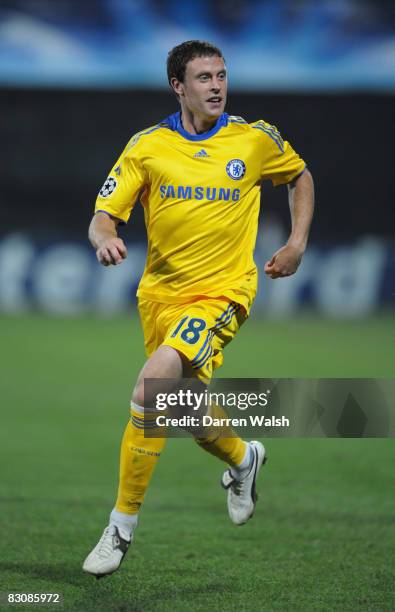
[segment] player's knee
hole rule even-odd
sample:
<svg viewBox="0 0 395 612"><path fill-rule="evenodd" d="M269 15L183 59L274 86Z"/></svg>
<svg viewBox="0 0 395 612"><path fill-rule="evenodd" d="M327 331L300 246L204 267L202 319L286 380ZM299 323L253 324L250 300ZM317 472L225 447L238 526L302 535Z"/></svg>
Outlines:
<svg viewBox="0 0 395 612"><path fill-rule="evenodd" d="M144 386L143 382L137 381L137 382L133 390L131 399L132 403L136 404L141 407L144 407Z"/></svg>
<svg viewBox="0 0 395 612"><path fill-rule="evenodd" d="M151 408L155 405L155 401L157 393L166 393L171 392L175 384L183 375L183 362L181 356L176 350L169 346L165 345L160 347L148 360L140 373L132 394L132 402L142 407Z"/></svg>

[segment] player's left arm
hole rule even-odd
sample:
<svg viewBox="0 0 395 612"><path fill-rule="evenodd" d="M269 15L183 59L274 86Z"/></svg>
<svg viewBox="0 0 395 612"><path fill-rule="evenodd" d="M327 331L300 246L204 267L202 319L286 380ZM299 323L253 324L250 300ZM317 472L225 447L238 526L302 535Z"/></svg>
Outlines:
<svg viewBox="0 0 395 612"><path fill-rule="evenodd" d="M314 186L311 174L307 167L302 174L288 184L288 189L290 210L292 225L291 233L286 244L274 253L270 261L266 262L264 269L265 273L273 279L289 276L296 272L301 261L306 248L311 223L314 209Z"/></svg>

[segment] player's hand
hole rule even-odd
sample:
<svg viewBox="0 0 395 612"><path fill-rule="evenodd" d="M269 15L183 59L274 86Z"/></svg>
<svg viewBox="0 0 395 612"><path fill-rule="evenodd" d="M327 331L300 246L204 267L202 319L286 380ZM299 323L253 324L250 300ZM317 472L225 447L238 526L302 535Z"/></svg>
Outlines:
<svg viewBox="0 0 395 612"><path fill-rule="evenodd" d="M266 262L264 268L265 273L273 279L289 276L295 273L298 268L302 258L303 252L294 246L286 245L275 252L270 261Z"/></svg>
<svg viewBox="0 0 395 612"><path fill-rule="evenodd" d="M117 265L121 263L127 256L127 249L122 239L118 237L111 237L104 240L96 250L96 255L98 260L102 265L106 266L113 265Z"/></svg>

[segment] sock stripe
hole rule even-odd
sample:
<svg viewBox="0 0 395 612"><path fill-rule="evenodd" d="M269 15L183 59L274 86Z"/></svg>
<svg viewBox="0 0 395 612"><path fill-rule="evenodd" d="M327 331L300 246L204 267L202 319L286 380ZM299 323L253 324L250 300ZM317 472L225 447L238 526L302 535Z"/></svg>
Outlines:
<svg viewBox="0 0 395 612"><path fill-rule="evenodd" d="M145 420L139 420L134 416L132 414L131 421L132 425L139 429L153 429L158 427L156 420L147 421Z"/></svg>

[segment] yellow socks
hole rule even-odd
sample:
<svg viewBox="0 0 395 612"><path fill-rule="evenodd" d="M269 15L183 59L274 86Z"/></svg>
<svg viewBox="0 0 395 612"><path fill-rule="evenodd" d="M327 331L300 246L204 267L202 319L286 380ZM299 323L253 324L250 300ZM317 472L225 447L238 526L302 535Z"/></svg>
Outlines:
<svg viewBox="0 0 395 612"><path fill-rule="evenodd" d="M134 514L138 513L157 461L165 444L165 438L154 438L144 437L144 427L148 429L155 426L155 415L151 413L145 414L132 408L131 412L132 416L127 425L122 439L120 459L120 470L118 496L115 506L116 511L128 514Z"/></svg>
<svg viewBox="0 0 395 612"><path fill-rule="evenodd" d="M207 427L207 437L199 438L195 437L195 440L199 446L211 454L217 457L232 466L237 466L241 465L245 457L248 446L237 434L230 426L225 426L221 427L213 427L211 431ZM210 405L209 414L214 418L218 418L223 419L228 417L225 411L220 406L214 405Z"/></svg>
<svg viewBox="0 0 395 612"><path fill-rule="evenodd" d="M117 512L132 515L138 513L154 470L157 461L165 444L166 437L144 437L144 432L156 427L155 420L157 413L145 413L136 406L131 411L131 416L124 433L121 446L118 496L115 506ZM207 436L203 438L194 438L200 447L232 466L240 466L245 458L248 445L235 432L229 425L221 428L215 427L210 431L208 427ZM225 411L217 405L211 405L210 414L215 418L227 418Z"/></svg>

